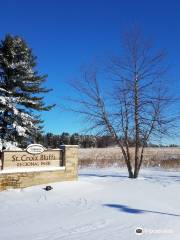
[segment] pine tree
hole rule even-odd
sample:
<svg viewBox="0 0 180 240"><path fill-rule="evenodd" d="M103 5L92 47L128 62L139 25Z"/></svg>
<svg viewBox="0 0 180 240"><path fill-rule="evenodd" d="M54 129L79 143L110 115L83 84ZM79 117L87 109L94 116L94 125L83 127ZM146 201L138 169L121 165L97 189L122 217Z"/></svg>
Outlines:
<svg viewBox="0 0 180 240"><path fill-rule="evenodd" d="M41 111L49 111L55 105L45 106L43 99L42 93L46 93L51 90L41 86L46 81L47 77L46 75L41 76L36 69L36 58L33 54L32 51L21 37L15 36L7 35L4 40L0 44L0 134L1 142L5 143L8 142L17 142L19 146L25 142L30 141L34 138L41 128L40 126L42 122L39 117L38 112Z"/></svg>

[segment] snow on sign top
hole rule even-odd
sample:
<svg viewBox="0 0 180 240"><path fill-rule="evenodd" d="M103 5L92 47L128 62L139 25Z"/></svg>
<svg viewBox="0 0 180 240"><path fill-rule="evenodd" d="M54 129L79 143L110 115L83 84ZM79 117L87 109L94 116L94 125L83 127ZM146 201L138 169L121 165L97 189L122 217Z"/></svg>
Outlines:
<svg viewBox="0 0 180 240"><path fill-rule="evenodd" d="M28 153L33 154L39 154L43 152L45 151L43 150L45 150L43 146L39 144L32 144L28 145L28 146L26 150Z"/></svg>

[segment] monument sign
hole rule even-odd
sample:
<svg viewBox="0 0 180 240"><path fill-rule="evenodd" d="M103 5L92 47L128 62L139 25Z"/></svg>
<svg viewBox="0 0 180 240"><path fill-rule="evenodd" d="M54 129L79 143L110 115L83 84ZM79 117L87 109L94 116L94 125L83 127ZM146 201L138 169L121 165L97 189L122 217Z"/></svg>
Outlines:
<svg viewBox="0 0 180 240"><path fill-rule="evenodd" d="M9 169L23 167L27 168L31 167L58 167L63 166L62 155L62 149L50 150L45 150L45 149L42 145L36 144L30 144L25 151L4 151L2 162L4 163L2 165L3 169Z"/></svg>
<svg viewBox="0 0 180 240"><path fill-rule="evenodd" d="M69 180L73 180L77 179L78 155L78 146L74 145L64 145L59 149L45 149L42 145L36 144L30 144L26 149L18 151L3 151L2 154L1 161L2 161L0 173L0 191L10 188L21 188L29 186L47 183Z"/></svg>

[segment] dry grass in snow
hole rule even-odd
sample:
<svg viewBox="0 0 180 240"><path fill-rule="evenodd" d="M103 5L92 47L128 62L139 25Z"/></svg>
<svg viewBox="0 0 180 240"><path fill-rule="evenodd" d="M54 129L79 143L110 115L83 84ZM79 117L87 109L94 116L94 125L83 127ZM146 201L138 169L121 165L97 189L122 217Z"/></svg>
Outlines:
<svg viewBox="0 0 180 240"><path fill-rule="evenodd" d="M125 166L123 158L122 153L119 147L112 147L108 148L94 148L80 149L79 154L79 166L82 167L89 166L93 165L99 167L106 167L115 165L121 167ZM145 167L149 167L160 166L164 168L179 168L180 166L180 149L179 147L169 148L165 147L163 148L147 148L145 149L143 166ZM133 154L135 148L131 148L131 154Z"/></svg>

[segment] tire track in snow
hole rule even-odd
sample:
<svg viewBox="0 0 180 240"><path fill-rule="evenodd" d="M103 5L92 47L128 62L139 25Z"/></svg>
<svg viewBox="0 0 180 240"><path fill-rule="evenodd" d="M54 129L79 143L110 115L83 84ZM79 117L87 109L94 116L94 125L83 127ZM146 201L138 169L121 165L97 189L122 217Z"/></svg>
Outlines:
<svg viewBox="0 0 180 240"><path fill-rule="evenodd" d="M109 224L109 221L102 219L99 220L92 223L90 223L75 225L73 227L69 228L65 228L61 227L57 230L57 229L47 232L42 233L44 234L40 234L40 235L35 237L35 240L50 240L48 239L54 240L67 239L67 240L74 237L79 237L76 235L83 234L87 234L93 231L95 231L106 228Z"/></svg>

